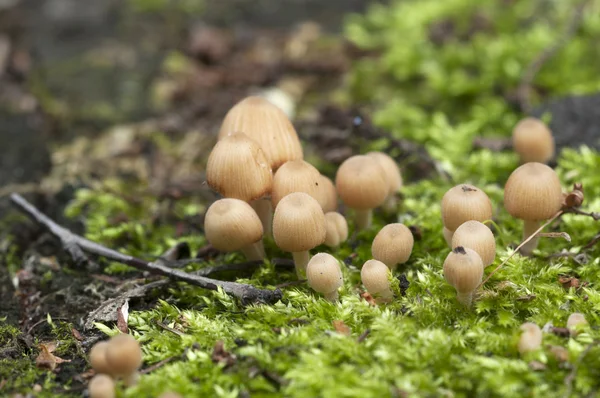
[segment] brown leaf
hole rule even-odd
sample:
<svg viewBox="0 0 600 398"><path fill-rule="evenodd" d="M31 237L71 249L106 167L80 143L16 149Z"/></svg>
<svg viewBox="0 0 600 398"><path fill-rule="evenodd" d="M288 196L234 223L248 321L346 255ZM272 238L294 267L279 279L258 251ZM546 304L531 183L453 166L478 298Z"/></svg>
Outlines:
<svg viewBox="0 0 600 398"><path fill-rule="evenodd" d="M84 339L82 335L81 335L79 331L74 328L71 328L71 332L74 338L79 341L83 341Z"/></svg>
<svg viewBox="0 0 600 398"><path fill-rule="evenodd" d="M366 292L365 292L361 294L361 297L371 305L373 306L377 306L376 300L374 299L370 293Z"/></svg>
<svg viewBox="0 0 600 398"><path fill-rule="evenodd" d="M234 365L237 359L235 355L229 352L224 349L224 342L220 340L216 342L211 356L212 361L216 363L223 364L227 367Z"/></svg>
<svg viewBox="0 0 600 398"><path fill-rule="evenodd" d="M65 362L70 362L70 360L65 360L52 354L56 350L57 344L53 342L46 343L41 343L39 346L40 352L36 359L36 365L38 368L42 368L54 371L58 364Z"/></svg>
<svg viewBox="0 0 600 398"><path fill-rule="evenodd" d="M124 304L120 307L117 310L117 327L122 333L127 334L128 332L128 311L129 307L128 300L126 300Z"/></svg>
<svg viewBox="0 0 600 398"><path fill-rule="evenodd" d="M580 283L579 279L578 279L574 277L566 276L560 276L559 279L559 283L566 289L568 289L572 287L577 289L579 287Z"/></svg>
<svg viewBox="0 0 600 398"><path fill-rule="evenodd" d="M337 333L347 336L351 336L351 329L341 320L334 320L332 323Z"/></svg>

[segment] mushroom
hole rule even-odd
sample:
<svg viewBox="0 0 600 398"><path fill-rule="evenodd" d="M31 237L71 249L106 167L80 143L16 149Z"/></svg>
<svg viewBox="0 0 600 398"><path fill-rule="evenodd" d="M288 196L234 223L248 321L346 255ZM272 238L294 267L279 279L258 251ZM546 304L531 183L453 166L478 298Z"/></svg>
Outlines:
<svg viewBox="0 0 600 398"><path fill-rule="evenodd" d="M488 266L494 262L496 254L496 245L494 236L489 227L478 221L471 220L464 223L456 229L453 235L452 242L452 247L453 249L459 246L466 247L472 249L480 255L484 266Z"/></svg>
<svg viewBox="0 0 600 398"><path fill-rule="evenodd" d="M179 394L175 392L165 392L158 397L161 398L182 398L182 395Z"/></svg>
<svg viewBox="0 0 600 398"><path fill-rule="evenodd" d="M569 329L572 336L576 336L578 333L579 329L583 328L589 324L582 313L573 313L568 317L567 324L567 328Z"/></svg>
<svg viewBox="0 0 600 398"><path fill-rule="evenodd" d="M128 334L120 334L110 338L109 345L106 350L106 358L111 370L111 374L118 376L123 377L125 385L133 385L137 380L138 375L137 371L142 363L142 352L139 344L135 338Z"/></svg>
<svg viewBox="0 0 600 398"><path fill-rule="evenodd" d="M389 193L389 186L384 171L377 161L373 157L362 155L357 155L349 158L342 163L337 172L336 177L336 187L338 194L346 206L354 210L356 227L358 230L367 228L371 225L372 209L382 205Z"/></svg>
<svg viewBox="0 0 600 398"><path fill-rule="evenodd" d="M519 154L522 163L533 162L546 163L554 156L555 148L555 143L551 132L544 122L534 117L527 117L519 122L515 127L512 133L512 141L514 150Z"/></svg>
<svg viewBox="0 0 600 398"><path fill-rule="evenodd" d="M319 185L321 190L322 200L319 200L325 213L331 212L335 212L337 209L337 194L335 186L332 181L327 177L321 174L320 183Z"/></svg>
<svg viewBox="0 0 600 398"><path fill-rule="evenodd" d="M518 351L522 354L535 351L541 348L542 340L542 332L538 325L530 322L526 322L520 326L520 330L523 332L520 337L518 344Z"/></svg>
<svg viewBox="0 0 600 398"><path fill-rule="evenodd" d="M457 228L466 221L473 220L482 222L492 218L492 205L490 200L484 192L475 186L467 184L460 184L450 189L444 194L441 207L443 223L448 231L444 231L444 236L449 246L451 247L452 235Z"/></svg>
<svg viewBox="0 0 600 398"><path fill-rule="evenodd" d="M91 349L89 353L89 357L90 363L92 367L97 373L110 374L110 367L107 361L106 356L106 351L109 345L108 341L102 341L95 344Z"/></svg>
<svg viewBox="0 0 600 398"><path fill-rule="evenodd" d="M257 142L265 153L271 167L275 171L282 165L288 161L302 159L303 155L302 147L292 123L281 109L264 98L254 96L250 96L241 101L231 108L225 117L219 133L219 140L237 132L242 132Z"/></svg>
<svg viewBox="0 0 600 398"><path fill-rule="evenodd" d="M561 209L563 198L560 182L558 177L554 170L544 164L532 162L524 164L512 172L505 186L504 195L504 205L506 209L513 217L522 219L524 223L523 234L523 241L531 236L539 227L541 221L551 218ZM539 236L536 236L521 248L521 253L529 256L538 244Z"/></svg>
<svg viewBox="0 0 600 398"><path fill-rule="evenodd" d="M280 249L292 253L299 278L301 278L305 271L310 258L309 250L321 244L325 241L326 234L325 223L325 217L321 207L315 199L306 193L300 192L296 192L288 195L280 200L275 210L273 221L273 234L275 242Z"/></svg>
<svg viewBox="0 0 600 398"><path fill-rule="evenodd" d="M97 374L92 378L88 384L88 390L90 398L113 398L116 396L115 391L115 384L112 378L105 374Z"/></svg>
<svg viewBox="0 0 600 398"><path fill-rule="evenodd" d="M336 301L338 298L338 290L343 284L343 277L339 263L337 259L331 255L326 253L317 253L309 262L306 269L306 274L309 286L314 290L323 294L326 299L330 301Z"/></svg>
<svg viewBox="0 0 600 398"><path fill-rule="evenodd" d="M258 216L249 204L239 199L226 198L215 201L209 208L206 213L204 223L205 235L208 241L217 249L226 252L241 250L248 260L262 260L265 255L262 239L263 235L263 226Z"/></svg>
<svg viewBox="0 0 600 398"><path fill-rule="evenodd" d="M384 170L386 179L388 183L388 194L383 206L384 211L391 213L395 211L397 207L397 200L396 195L401 187L403 182L400 170L393 158L382 152L370 152L366 154L374 159L375 159Z"/></svg>
<svg viewBox="0 0 600 398"><path fill-rule="evenodd" d="M206 171L207 183L211 188L225 197L239 199L251 204L261 219L265 233L269 235L271 230L272 210L270 202L266 197L271 193L273 181L272 171L268 160L263 151L257 143L245 134L241 133L236 133L219 140L209 155Z"/></svg>
<svg viewBox="0 0 600 398"><path fill-rule="evenodd" d="M317 200L322 206L325 199L322 188L320 187L321 175L315 167L303 160L295 160L287 162L280 167L274 175L271 199L273 208L276 208L280 200L285 196L291 193L298 192L303 192L308 194Z"/></svg>
<svg viewBox="0 0 600 398"><path fill-rule="evenodd" d="M395 270L398 264L402 264L408 261L413 249L414 239L410 229L403 224L399 223L393 223L385 226L380 230L373 240L371 249L373 258L382 262L388 266L391 270Z"/></svg>
<svg viewBox="0 0 600 398"><path fill-rule="evenodd" d="M484 268L481 258L474 250L458 246L451 251L444 262L443 267L444 277L448 283L456 289L458 301L469 308L472 302L474 292L481 282Z"/></svg>
<svg viewBox="0 0 600 398"><path fill-rule="evenodd" d="M364 264L361 270L361 279L363 284L367 290L377 301L384 302L390 302L393 298L393 293L390 287L390 270L387 265L380 261L376 260L367 260Z"/></svg>
<svg viewBox="0 0 600 398"><path fill-rule="evenodd" d="M343 242L347 240L348 236L348 227L347 222L343 215L339 213L335 212L329 212L325 214L326 230L326 237L324 243L326 245L333 248L337 247Z"/></svg>

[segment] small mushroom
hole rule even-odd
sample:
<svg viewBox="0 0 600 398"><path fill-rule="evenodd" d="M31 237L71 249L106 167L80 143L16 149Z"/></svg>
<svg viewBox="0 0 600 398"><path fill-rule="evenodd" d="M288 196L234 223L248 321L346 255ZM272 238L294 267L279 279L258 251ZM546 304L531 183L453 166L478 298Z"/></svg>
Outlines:
<svg viewBox="0 0 600 398"><path fill-rule="evenodd" d="M270 167L275 171L286 162L303 158L303 150L294 127L287 116L281 109L264 98L254 96L250 96L241 101L231 108L225 117L219 133L219 140L237 132L242 132L258 143L264 152L269 162Z"/></svg>
<svg viewBox="0 0 600 398"><path fill-rule="evenodd" d="M325 214L326 230L326 236L324 244L328 246L333 248L337 247L342 243L346 241L348 237L348 227L347 222L343 215L339 213L335 212L329 212Z"/></svg>
<svg viewBox="0 0 600 398"><path fill-rule="evenodd" d="M165 392L158 397L161 398L182 398L182 395L179 394L175 392Z"/></svg>
<svg viewBox="0 0 600 398"><path fill-rule="evenodd" d="M113 398L116 396L115 391L115 384L112 378L105 374L97 374L92 378L88 384L88 390L90 398Z"/></svg>
<svg viewBox="0 0 600 398"><path fill-rule="evenodd" d="M447 191L443 197L441 207L443 223L447 230L444 235L448 244L451 245L451 236L458 227L465 222L470 220L474 220L482 222L492 218L492 205L490 200L484 192L475 186L467 184L460 184Z"/></svg>
<svg viewBox="0 0 600 398"><path fill-rule="evenodd" d="M375 159L384 170L386 179L388 183L388 189L389 189L387 197L383 205L383 209L387 212L391 213L397 210L397 200L396 196L401 187L403 182L400 169L393 158L382 152L370 152L366 155Z"/></svg>
<svg viewBox="0 0 600 398"><path fill-rule="evenodd" d="M572 336L576 336L578 334L579 330L587 326L589 324L585 318L584 314L580 313L573 313L568 317L567 324L567 328L569 329Z"/></svg>
<svg viewBox="0 0 600 398"><path fill-rule="evenodd" d="M339 262L336 258L329 254L325 253L317 253L309 262L306 269L306 274L309 286L317 292L322 293L327 300L332 301L338 300L338 290L343 284L343 277Z"/></svg>
<svg viewBox="0 0 600 398"><path fill-rule="evenodd" d="M106 356L106 351L109 345L108 341L102 341L95 344L91 349L89 353L89 357L90 363L93 369L98 373L106 374L110 374L110 367L107 361Z"/></svg>
<svg viewBox="0 0 600 398"><path fill-rule="evenodd" d="M541 348L543 335L541 330L537 324L529 322L526 322L519 327L522 332L518 344L518 351L523 354L530 352L536 351Z"/></svg>
<svg viewBox="0 0 600 398"><path fill-rule="evenodd" d="M393 298L393 293L390 287L390 270L387 265L380 261L376 260L367 260L364 264L361 270L361 279L363 284L367 290L377 301L384 302L390 302Z"/></svg>
<svg viewBox="0 0 600 398"><path fill-rule="evenodd" d="M296 192L288 195L280 200L275 210L273 221L273 234L275 242L280 249L292 253L299 278L305 273L310 257L309 250L323 243L326 237L325 218L324 214L320 205L314 198L307 194L302 192Z"/></svg>
<svg viewBox="0 0 600 398"><path fill-rule="evenodd" d="M335 212L337 210L338 204L337 202L338 200L337 194L335 186L332 181L327 176L321 175L320 183L319 185L321 189L322 200L319 200L325 213L331 212Z"/></svg>
<svg viewBox="0 0 600 398"><path fill-rule="evenodd" d="M451 251L444 262L443 267L444 277L448 283L456 289L458 301L467 307L471 307L474 292L481 282L484 268L481 258L474 250L458 246Z"/></svg>
<svg viewBox="0 0 600 398"><path fill-rule="evenodd" d="M142 363L142 352L139 344L135 338L128 334L120 334L113 337L109 340L109 345L106 351L106 358L111 370L111 374L118 376L123 377L125 385L133 385L137 381L138 373L137 371Z"/></svg>
<svg viewBox="0 0 600 398"><path fill-rule="evenodd" d="M496 245L494 236L489 227L478 221L471 220L464 223L456 229L453 235L452 242L452 249L461 246L472 249L480 255L484 266L488 266L494 262L496 254Z"/></svg>
<svg viewBox="0 0 600 398"><path fill-rule="evenodd" d="M355 223L358 230L367 228L371 225L372 209L373 209L383 204L387 197L389 192L389 186L383 169L375 159L369 156L361 155L353 156L344 161L337 171L336 178L336 187L338 194L346 206L354 210L355 214Z"/></svg>
<svg viewBox="0 0 600 398"><path fill-rule="evenodd" d="M556 172L545 164L537 163L526 163L515 170L510 176L505 186L504 197L504 205L507 211L515 218L522 219L524 223L523 234L523 241L531 236L539 227L541 221L549 219L557 213L561 208L563 197L560 182ZM521 248L521 253L529 256L537 246L539 238L537 235Z"/></svg>
<svg viewBox="0 0 600 398"><path fill-rule="evenodd" d="M206 213L204 223L205 235L208 241L218 250L226 252L241 250L249 260L262 260L265 255L262 241L263 233L263 229L262 224L258 216L249 204L240 200L227 198L218 200L211 205Z"/></svg>
<svg viewBox="0 0 600 398"><path fill-rule="evenodd" d="M391 270L395 270L398 264L402 264L408 261L413 249L414 239L410 229L403 224L399 223L393 223L385 226L380 230L373 240L371 249L373 258L382 262L388 266Z"/></svg>
<svg viewBox="0 0 600 398"><path fill-rule="evenodd" d="M554 156L555 148L555 143L551 132L544 122L536 118L528 117L519 122L515 127L512 133L513 148L519 155L522 163L532 162L547 163Z"/></svg>
<svg viewBox="0 0 600 398"><path fill-rule="evenodd" d="M308 194L317 200L323 206L321 202L325 200L320 184L322 180L319 171L313 166L303 160L296 160L287 162L280 167L274 175L271 199L273 208L276 208L280 200L288 194L296 192L303 192Z"/></svg>

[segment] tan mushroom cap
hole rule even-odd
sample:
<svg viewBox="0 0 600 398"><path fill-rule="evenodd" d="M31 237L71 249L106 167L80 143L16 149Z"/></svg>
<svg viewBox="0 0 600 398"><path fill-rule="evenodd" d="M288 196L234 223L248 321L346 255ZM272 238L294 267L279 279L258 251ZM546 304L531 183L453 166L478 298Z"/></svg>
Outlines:
<svg viewBox="0 0 600 398"><path fill-rule="evenodd" d="M520 326L520 330L523 332L520 337L518 344L518 351L522 354L535 351L541 348L542 342L543 337L542 332L538 325L530 322L526 322Z"/></svg>
<svg viewBox="0 0 600 398"><path fill-rule="evenodd" d="M443 197L442 202L442 215L444 226L450 231L455 231L460 225L469 220L476 220L482 222L492 218L492 205L488 196L481 190L473 185L465 184L460 184L447 191Z"/></svg>
<svg viewBox="0 0 600 398"><path fill-rule="evenodd" d="M325 214L326 229L326 233L325 244L330 247L337 247L343 242L347 240L349 234L347 221L345 217L341 214L336 212L329 212Z"/></svg>
<svg viewBox="0 0 600 398"><path fill-rule="evenodd" d="M392 269L398 264L406 263L411 255L414 243L414 239L411 230L403 224L399 223L393 223L385 226L380 230L373 240L371 249L373 258L382 262Z"/></svg>
<svg viewBox="0 0 600 398"><path fill-rule="evenodd" d="M380 261L371 259L365 262L361 270L361 281L369 293L373 295L376 295L380 293L387 293L390 289L390 284L389 277L390 271L386 264Z"/></svg>
<svg viewBox="0 0 600 398"><path fill-rule="evenodd" d="M584 314L580 313L572 313L568 318L567 323L567 327L571 332L572 335L577 335L577 332L579 328L589 325L586 319L585 318Z"/></svg>
<svg viewBox="0 0 600 398"><path fill-rule="evenodd" d="M522 162L535 162L546 163L554 156L555 148L554 138L551 132L544 122L536 118L528 117L519 122L514 129L512 135L513 148L519 155Z"/></svg>
<svg viewBox="0 0 600 398"><path fill-rule="evenodd" d="M323 243L326 235L325 222L325 217L321 207L315 199L306 193L300 192L296 192L288 195L281 199L275 210L273 221L273 236L278 247L287 252L298 252L307 251Z"/></svg>
<svg viewBox="0 0 600 398"><path fill-rule="evenodd" d="M357 155L349 158L342 163L337 172L336 177L336 187L338 194L344 203L349 207L353 209L357 209L366 210L375 208L381 205L387 197L389 191L389 187L385 172L379 164L374 158L363 155Z"/></svg>
<svg viewBox="0 0 600 398"><path fill-rule="evenodd" d="M111 377L105 374L98 374L93 377L88 384L88 389L90 398L113 398L116 396L115 389L115 383Z"/></svg>
<svg viewBox="0 0 600 398"><path fill-rule="evenodd" d="M448 255L443 265L443 270L446 281L456 289L460 293L468 293L472 292L478 287L482 280L483 272L483 264L479 255L474 250L460 246L453 249Z"/></svg>
<svg viewBox="0 0 600 398"><path fill-rule="evenodd" d="M267 158L257 143L246 135L241 133L235 133L220 140L210 153L206 169L207 183L211 188L225 197L239 199L248 202L270 194L273 180L272 171Z"/></svg>
<svg viewBox="0 0 600 398"><path fill-rule="evenodd" d="M179 394L175 392L165 392L158 397L161 398L182 398L182 395Z"/></svg>
<svg viewBox="0 0 600 398"><path fill-rule="evenodd" d="M480 255L484 266L488 266L494 262L496 254L496 247L495 238L489 227L478 221L471 220L464 223L456 229L453 235L452 242L452 249L461 246L472 249Z"/></svg>
<svg viewBox="0 0 600 398"><path fill-rule="evenodd" d="M386 154L382 152L370 152L366 155L375 159L383 169L388 183L388 196L393 195L401 188L403 182L400 170L393 158Z"/></svg>
<svg viewBox="0 0 600 398"><path fill-rule="evenodd" d="M335 186L332 181L327 176L321 175L319 186L320 186L322 197L319 201L325 213L332 212L336 212L338 205L337 201L338 199L337 194Z"/></svg>
<svg viewBox="0 0 600 398"><path fill-rule="evenodd" d="M238 199L225 198L215 201L209 208L206 213L204 222L205 234L206 238L216 249L227 252L239 250L248 245L252 244L261 240L263 236L263 228L260 219L252 207L247 203Z"/></svg>
<svg viewBox="0 0 600 398"><path fill-rule="evenodd" d="M110 338L109 345L106 351L107 361L110 366L112 374L123 376L129 375L135 372L142 365L142 352L139 344L135 338L128 334L120 334Z"/></svg>
<svg viewBox="0 0 600 398"><path fill-rule="evenodd" d="M291 193L298 192L303 192L308 194L321 203L325 199L320 185L321 181L321 175L315 167L303 160L295 160L287 162L280 167L275 174L273 179L272 198L271 198L274 209L283 197Z"/></svg>
<svg viewBox="0 0 600 398"><path fill-rule="evenodd" d="M219 140L236 132L243 132L258 143L264 152L272 169L276 170L286 162L303 158L303 150L295 129L286 115L280 108L263 98L255 96L250 96L241 101L231 108L225 117L219 133Z"/></svg>
<svg viewBox="0 0 600 398"><path fill-rule="evenodd" d="M504 205L506 209L513 217L529 221L541 221L550 218L560 210L563 198L561 185L556 172L545 164L531 162L518 167L510 176L505 186L504 195Z"/></svg>
<svg viewBox="0 0 600 398"><path fill-rule="evenodd" d="M306 273L309 286L316 291L323 294L328 294L337 291L343 284L343 277L339 262L335 257L327 253L318 253L312 257L307 266Z"/></svg>
<svg viewBox="0 0 600 398"><path fill-rule="evenodd" d="M110 366L107 361L106 354L107 349L110 344L106 341L102 341L95 344L91 349L89 353L89 357L90 363L92 367L97 373L110 374L111 372Z"/></svg>

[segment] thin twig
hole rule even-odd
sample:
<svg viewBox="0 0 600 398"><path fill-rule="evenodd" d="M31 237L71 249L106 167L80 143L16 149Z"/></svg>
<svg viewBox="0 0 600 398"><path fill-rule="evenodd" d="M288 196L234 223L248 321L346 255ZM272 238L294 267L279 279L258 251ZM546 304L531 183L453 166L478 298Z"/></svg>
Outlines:
<svg viewBox="0 0 600 398"><path fill-rule="evenodd" d="M158 326L165 330L177 335L181 337L185 336L185 333L170 327L167 325L159 321L156 321L157 326Z"/></svg>
<svg viewBox="0 0 600 398"><path fill-rule="evenodd" d="M221 288L227 293L241 300L243 304L259 302L274 303L281 299L281 291L277 289L273 291L260 289L250 285L216 280L188 273L169 267L157 262L150 262L128 255L113 250L75 234L56 223L36 208L19 194L11 194L11 201L23 212L39 224L44 226L56 237L60 240L63 247L78 265L85 264L88 260L83 251L120 263L155 274L166 276L171 279L189 283L210 290L217 290Z"/></svg>
<svg viewBox="0 0 600 398"><path fill-rule="evenodd" d="M178 357L173 356L175 357L170 357L162 360L156 363L155 364L141 370L140 373L143 374L147 374L156 370L169 363L178 358Z"/></svg>
<svg viewBox="0 0 600 398"><path fill-rule="evenodd" d="M517 93L522 113L529 114L532 108L530 96L534 79L546 62L556 55L556 53L564 47L575 34L583 18L583 11L589 0L584 0L575 8L568 24L562 36L555 42L540 53L527 67L521 78Z"/></svg>
<svg viewBox="0 0 600 398"><path fill-rule="evenodd" d="M595 245L600 241L600 233L596 235L595 235L582 249L586 250L591 248Z"/></svg>

